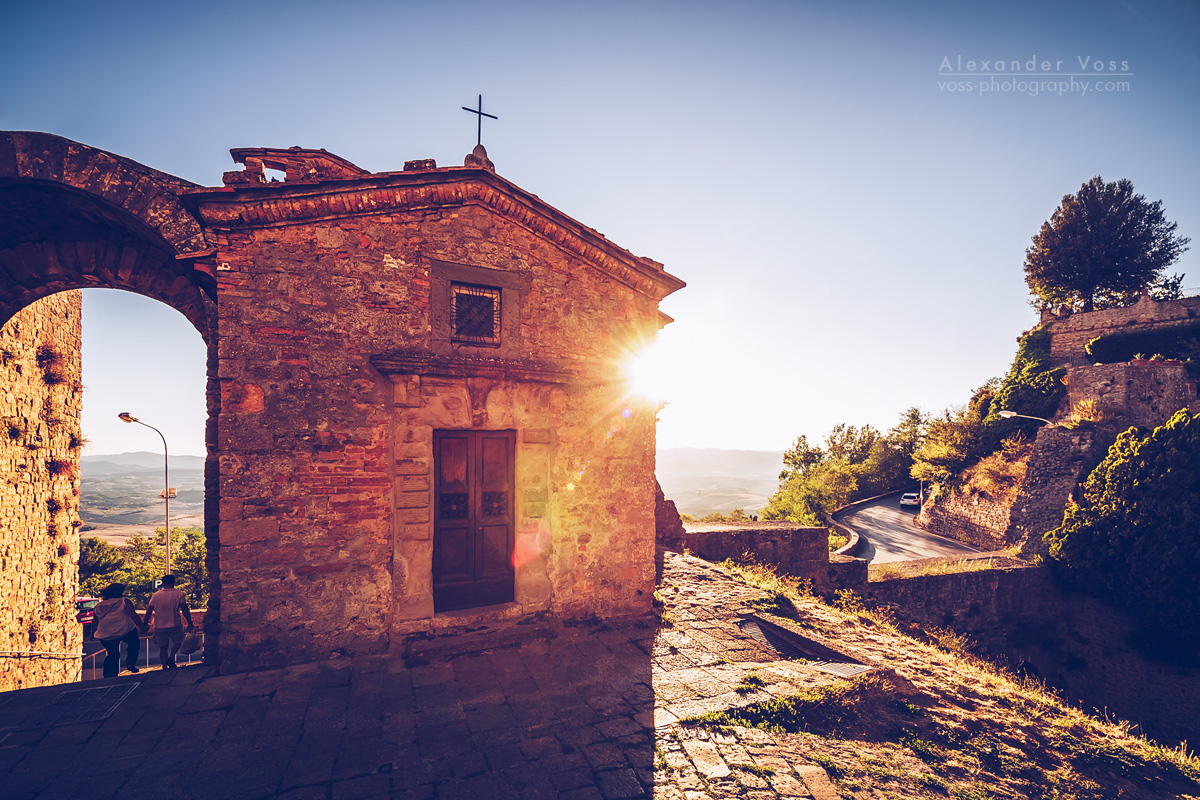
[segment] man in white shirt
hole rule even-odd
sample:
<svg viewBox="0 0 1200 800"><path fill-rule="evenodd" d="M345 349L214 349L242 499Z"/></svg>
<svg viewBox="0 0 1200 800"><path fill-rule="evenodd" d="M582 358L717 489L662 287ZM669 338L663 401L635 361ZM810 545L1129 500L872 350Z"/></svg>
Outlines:
<svg viewBox="0 0 1200 800"><path fill-rule="evenodd" d="M154 643L160 648L160 662L165 670L176 668L175 656L182 644L184 636L183 621L185 618L189 634L194 630L190 610L183 592L175 588L175 576L169 574L162 577L162 587L149 599L145 622L152 625Z"/></svg>

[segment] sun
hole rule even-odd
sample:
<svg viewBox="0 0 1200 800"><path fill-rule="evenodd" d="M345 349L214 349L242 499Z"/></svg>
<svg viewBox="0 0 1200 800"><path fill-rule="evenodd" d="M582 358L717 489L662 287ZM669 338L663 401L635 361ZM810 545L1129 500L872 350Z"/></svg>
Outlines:
<svg viewBox="0 0 1200 800"><path fill-rule="evenodd" d="M656 403L663 402L665 390L661 360L657 349L652 346L645 346L631 356L626 363L626 375L629 382L631 392L644 400Z"/></svg>

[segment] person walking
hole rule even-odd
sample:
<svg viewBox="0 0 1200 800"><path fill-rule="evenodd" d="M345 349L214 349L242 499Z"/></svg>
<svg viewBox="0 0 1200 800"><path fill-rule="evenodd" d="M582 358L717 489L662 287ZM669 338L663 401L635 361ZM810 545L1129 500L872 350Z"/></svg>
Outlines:
<svg viewBox="0 0 1200 800"><path fill-rule="evenodd" d="M148 630L148 625L139 618L131 601L124 597L125 586L119 582L103 587L101 594L102 599L93 611L93 637L101 642L105 649L106 654L103 665L103 677L117 677L120 671L120 646L123 641L127 648L126 667L132 673L138 673L137 661L140 651L140 641L139 630L144 633Z"/></svg>
<svg viewBox="0 0 1200 800"><path fill-rule="evenodd" d="M175 657L184 639L183 621L185 619L188 633L194 630L190 610L183 592L175 588L176 576L168 574L162 577L162 587L150 598L146 618L153 626L153 641L159 647L160 661L164 669L176 669Z"/></svg>

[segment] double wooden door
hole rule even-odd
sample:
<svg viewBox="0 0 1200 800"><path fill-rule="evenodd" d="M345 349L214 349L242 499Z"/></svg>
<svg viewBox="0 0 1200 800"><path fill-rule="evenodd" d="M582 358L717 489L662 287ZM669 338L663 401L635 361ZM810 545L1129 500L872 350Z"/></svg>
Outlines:
<svg viewBox="0 0 1200 800"><path fill-rule="evenodd" d="M514 473L515 431L434 431L435 481L433 584L435 612L506 603L514 600Z"/></svg>

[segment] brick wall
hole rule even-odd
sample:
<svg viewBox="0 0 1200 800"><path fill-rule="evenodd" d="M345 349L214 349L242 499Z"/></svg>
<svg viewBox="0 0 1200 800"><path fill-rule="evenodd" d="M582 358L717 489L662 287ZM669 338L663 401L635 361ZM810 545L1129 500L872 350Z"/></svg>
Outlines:
<svg viewBox="0 0 1200 800"><path fill-rule="evenodd" d="M1137 629L1136 623L1119 609L1095 599L1065 590L1057 584L1048 568L1024 566L942 575L930 575L870 582L867 595L873 603L894 605L910 618L922 624L952 629L976 639L981 653L1002 664L1040 677L1071 701L1142 725L1144 733L1168 745L1194 738L1200 713L1200 671L1148 660L1128 644Z"/></svg>
<svg viewBox="0 0 1200 800"><path fill-rule="evenodd" d="M82 626L75 621L74 601L78 585L79 538L74 523L78 518L81 387L80 380L80 293L72 290L40 300L21 311L0 330L0 444L0 475L5 487L0 496L0 691L79 680L81 666ZM11 654L38 652L54 655L21 657Z"/></svg>

